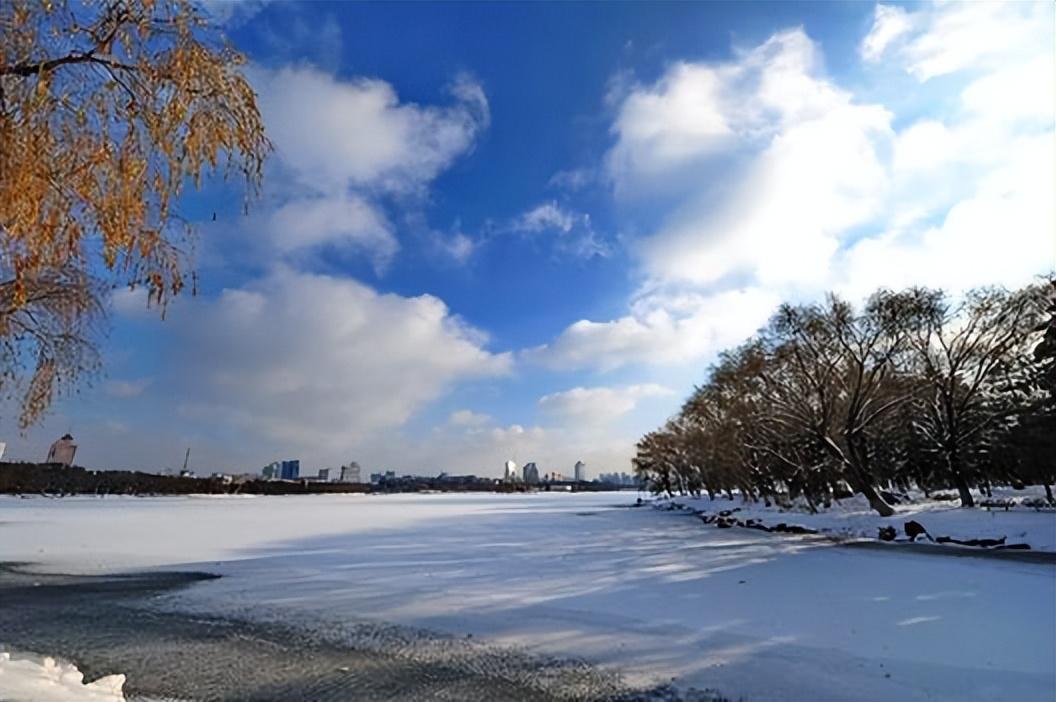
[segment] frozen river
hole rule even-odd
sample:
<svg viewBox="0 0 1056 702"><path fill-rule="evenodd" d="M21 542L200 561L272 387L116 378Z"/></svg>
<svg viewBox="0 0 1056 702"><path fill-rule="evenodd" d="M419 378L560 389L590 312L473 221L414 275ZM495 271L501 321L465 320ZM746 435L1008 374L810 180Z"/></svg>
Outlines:
<svg viewBox="0 0 1056 702"><path fill-rule="evenodd" d="M32 562L51 572L98 573L149 568L216 573L222 576L152 600L151 607L252 619L262 626L307 625L334 637L353 636L365 621L412 627L541 656L584 659L634 685L653 686L675 679L681 687L716 688L735 700L1051 700L1056 686L1056 569L1052 565L858 550L737 529L714 530L683 514L631 508L635 493L543 494L528 495L426 495L223 498L0 499L0 550L4 561Z"/></svg>

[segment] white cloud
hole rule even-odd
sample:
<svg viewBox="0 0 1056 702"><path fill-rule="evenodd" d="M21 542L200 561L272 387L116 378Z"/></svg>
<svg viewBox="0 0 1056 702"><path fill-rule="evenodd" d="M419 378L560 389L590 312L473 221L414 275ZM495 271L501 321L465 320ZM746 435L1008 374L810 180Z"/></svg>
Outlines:
<svg viewBox="0 0 1056 702"><path fill-rule="evenodd" d="M1054 140L1051 133L1009 144L1005 163L978 181L973 192L961 195L937 224L893 228L879 236L862 239L839 256L833 286L848 294L860 297L881 286L897 288L914 285L924 285L958 291L984 284L1023 285L1034 276L1056 267L1056 203L1052 196L1056 189L1052 160Z"/></svg>
<svg viewBox="0 0 1056 702"><path fill-rule="evenodd" d="M880 60L888 46L894 41L903 36L912 29L912 22L909 14L903 7L878 4L874 8L874 20L872 28L860 45L860 53L866 61L874 62Z"/></svg>
<svg viewBox="0 0 1056 702"><path fill-rule="evenodd" d="M578 258L607 257L611 252L610 246L594 231L589 214L574 211L563 207L555 201L542 203L512 219L504 231L525 234L535 234L549 232L556 232L555 250Z"/></svg>
<svg viewBox="0 0 1056 702"><path fill-rule="evenodd" d="M491 424L494 421L492 417L483 413L478 413L467 409L463 409L452 412L448 419L448 423L453 426L475 429Z"/></svg>
<svg viewBox="0 0 1056 702"><path fill-rule="evenodd" d="M765 144L784 127L801 124L830 115L834 110L850 106L850 96L820 76L820 57L816 46L801 29L778 32L762 45L737 52L736 61L720 63L674 63L654 85L637 84L625 90L616 107L616 116L611 131L617 141L606 156L607 171L622 194L658 180L668 187L672 176L683 177L685 168L699 165L705 159L748 145Z"/></svg>
<svg viewBox="0 0 1056 702"><path fill-rule="evenodd" d="M480 85L467 76L459 76L450 87L452 103L443 107L401 102L393 86L382 80L362 78L343 80L316 68L304 65L273 70L255 66L247 72L259 95L259 102L270 139L274 142L277 168L267 179L273 195L278 195L281 205L265 216L261 224L275 250L282 256L327 245L364 253L381 274L400 248L393 228L384 211L382 196L396 197L405 211L424 201L430 183L457 158L471 151L477 136L490 122L488 101ZM451 252L456 258L471 254L469 241L455 238Z"/></svg>
<svg viewBox="0 0 1056 702"><path fill-rule="evenodd" d="M117 379L108 381L104 386L104 391L112 397L123 399L138 397L153 381L149 378L142 378L125 380Z"/></svg>
<svg viewBox="0 0 1056 702"><path fill-rule="evenodd" d="M838 247L842 233L873 216L884 193L885 177L878 150L890 137L890 113L876 105L858 105L851 96L820 75L816 48L800 29L777 34L730 64L678 64L655 84L632 91L620 109L615 128L619 138L608 159L625 188L645 178L660 178L683 167L690 157L710 154L718 138L724 146L759 150L739 171L733 182L702 171L692 178L698 184L639 249L646 272L653 280L710 284L732 274L749 274L765 285L815 281L826 274L827 263ZM661 148L640 136L643 128L672 145ZM651 105L648 115L640 115L642 100ZM646 125L631 131L626 123L640 121ZM690 129L688 125L702 119L705 127Z"/></svg>
<svg viewBox="0 0 1056 702"><path fill-rule="evenodd" d="M582 217L582 216L563 209L554 200L539 205L521 214L511 222L510 227L513 231L526 232L540 232L550 230L555 230L566 233L570 231Z"/></svg>
<svg viewBox="0 0 1056 702"><path fill-rule="evenodd" d="M548 180L548 187L558 188L570 191L575 191L580 190L593 182L596 177L596 173L593 169L583 168L562 170L556 173Z"/></svg>
<svg viewBox="0 0 1056 702"><path fill-rule="evenodd" d="M607 423L631 412L643 398L669 396L674 394L673 390L657 384L638 384L621 387L576 387L569 390L546 395L539 399L538 404L541 410L562 420L591 425Z"/></svg>
<svg viewBox="0 0 1056 702"><path fill-rule="evenodd" d="M246 22L259 12L263 10L271 0L195 0L195 4L204 11L211 20L216 23L236 26Z"/></svg>
<svg viewBox="0 0 1056 702"><path fill-rule="evenodd" d="M763 324L779 302L777 295L756 289L744 289L708 295L692 293L677 295L653 294L638 300L632 307L631 314L609 322L578 321L568 327L550 344L528 350L523 354L527 359L554 369L567 370L581 368L609 370L628 365L641 364L667 365L688 362L705 357L744 340Z"/></svg>
<svg viewBox="0 0 1056 702"><path fill-rule="evenodd" d="M273 212L268 219L269 230L278 250L283 253L329 244L361 250L368 254L379 271L384 270L400 247L386 216L364 198L350 194L325 197L315 197L290 201Z"/></svg>
<svg viewBox="0 0 1056 702"><path fill-rule="evenodd" d="M608 157L608 170L618 177L630 172L652 174L663 171L729 144L735 131L723 108L725 83L730 69L678 63L654 86L636 88L624 99L612 130L619 139Z"/></svg>
<svg viewBox="0 0 1056 702"><path fill-rule="evenodd" d="M434 240L442 252L458 263L464 263L469 260L478 247L478 242L462 232L457 231L449 236L437 235Z"/></svg>
<svg viewBox="0 0 1056 702"><path fill-rule="evenodd" d="M441 108L400 102L393 86L381 80L361 78L345 82L316 69L302 66L271 71L255 67L249 73L259 94L262 112L278 156L290 167L300 181L322 192L343 191L350 185L400 192L412 191L429 182L454 159L470 149L477 134L489 124L489 107L481 87L466 76L457 80L452 87L455 104Z"/></svg>
<svg viewBox="0 0 1056 702"><path fill-rule="evenodd" d="M921 81L969 69L993 69L1013 60L1037 54L1041 49L1051 54L1052 40L1053 8L1051 2L953 2L928 4L913 12L878 4L872 29L861 45L863 56L874 61L890 53L908 72Z"/></svg>
<svg viewBox="0 0 1056 702"><path fill-rule="evenodd" d="M484 349L485 336L453 316L441 300L428 295L411 298L377 292L353 280L281 270L247 287L225 290L216 300L198 300L174 309L165 329L174 335L173 381L186 420L213 423L247 432L252 440L299 450L307 457L330 456L333 460L378 432L396 428L458 381L504 375L512 364L508 354L495 354Z"/></svg>

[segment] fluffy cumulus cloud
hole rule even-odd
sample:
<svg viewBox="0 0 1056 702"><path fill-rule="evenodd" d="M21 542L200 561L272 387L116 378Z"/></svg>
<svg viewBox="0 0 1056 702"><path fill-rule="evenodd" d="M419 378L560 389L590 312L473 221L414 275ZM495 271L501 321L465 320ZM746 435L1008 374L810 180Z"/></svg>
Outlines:
<svg viewBox="0 0 1056 702"><path fill-rule="evenodd" d="M311 67L301 66L270 71L258 68L251 71L251 79L260 94L261 109L278 155L302 182L324 192L343 191L350 185L405 192L423 186L471 146L477 133L489 124L489 106L481 88L468 77L460 77L451 87L454 104L447 106L422 106L411 103L401 103L394 88L386 81L362 78L346 81Z"/></svg>
<svg viewBox="0 0 1056 702"><path fill-rule="evenodd" d="M885 204L885 215L871 232L840 251L835 259L830 284L854 296L875 287L923 284L958 290L982 284L1020 285L1038 274L1052 270L1056 259L1053 152L1056 147L1052 110L1056 100L1056 58L1052 53L1053 6L1048 3L957 3L930 5L909 13L878 6L871 31L862 42L862 55L887 62L883 69L908 72L926 95L932 79L947 75L958 87L943 117L923 117L911 122L896 134L888 173L890 195ZM886 24L900 11L899 32L891 33Z"/></svg>
<svg viewBox="0 0 1056 702"><path fill-rule="evenodd" d="M834 289L857 299L879 286L932 285L957 290L984 284L1021 285L1054 264L1053 106L1056 102L1051 3L941 3L912 9L879 5L859 48L866 76L853 91L825 73L822 49L801 28L778 32L758 46L738 49L726 62L676 62L654 83L640 84L623 76L613 91L613 144L604 161L617 201L663 203L636 249L645 291L676 290L678 294L637 294L628 315L609 321L578 320L551 343L527 354L556 368L611 367L641 362L678 363L711 355L754 331L779 299L801 299ZM898 103L889 105L870 84L907 84ZM939 75L948 79L933 89Z"/></svg>
<svg viewBox="0 0 1056 702"><path fill-rule="evenodd" d="M226 290L214 301L199 300L174 309L168 326L176 337L170 382L178 384L185 419L216 424L242 432L263 445L278 445L309 458L336 457L379 434L396 428L458 381L501 376L510 370L510 357L486 351L484 334L460 321L438 298L427 295L417 297L383 294L353 280L281 270L267 278L240 288Z"/></svg>
<svg viewBox="0 0 1056 702"><path fill-rule="evenodd" d="M563 420L591 424L606 423L623 416L634 410L641 400L650 397L660 397L672 395L674 391L669 388L656 384L638 384L620 387L576 387L569 390L545 395L539 399L538 404L541 410L550 415Z"/></svg>
<svg viewBox="0 0 1056 702"><path fill-rule="evenodd" d="M687 163L695 164L700 187L675 206L657 230L642 243L640 254L647 274L657 280L709 284L735 274L752 275L765 285L817 280L838 248L840 234L875 214L886 186L878 147L891 136L890 113L878 105L862 104L821 75L819 50L801 29L778 33L762 45L741 53L736 62L720 64L677 64L654 85L638 86L623 101L613 127L617 140L609 155L610 172L621 188L632 188L644 179L659 179L682 172ZM743 155L732 184L722 173L712 173L709 157L721 151Z"/></svg>
<svg viewBox="0 0 1056 702"><path fill-rule="evenodd" d="M997 69L1039 56L1039 50L1045 50L1051 59L1053 13L1051 3L1025 1L1010 3L984 2L928 4L912 12L899 7L880 4L876 5L873 26L861 43L861 54L867 61L876 62L891 56L907 71L922 81L968 69Z"/></svg>
<svg viewBox="0 0 1056 702"><path fill-rule="evenodd" d="M277 208L267 219L268 230L277 249L283 254L328 244L360 251L366 254L379 272L384 271L398 250L399 245L390 222L381 210L364 198L353 194L332 197L318 196L293 200Z"/></svg>
<svg viewBox="0 0 1056 702"><path fill-rule="evenodd" d="M628 315L615 320L603 322L580 320L566 328L552 343L524 352L525 359L559 370L588 369L610 370L623 366L641 364L673 364L689 362L741 341L759 328L779 302L779 297L759 289L740 289L711 294L651 294L636 301Z"/></svg>
<svg viewBox="0 0 1056 702"><path fill-rule="evenodd" d="M343 80L310 65L271 69L253 67L248 74L259 95L259 104L274 147L279 168L270 182L280 182L284 203L270 214L264 226L280 255L330 244L367 255L381 272L399 248L393 228L383 212L382 198L396 198L405 203L422 199L434 178L460 156L470 151L478 134L490 124L489 104L480 85L467 76L460 76L450 85L451 102L447 105L423 105L401 102L393 86L383 80L362 78Z"/></svg>

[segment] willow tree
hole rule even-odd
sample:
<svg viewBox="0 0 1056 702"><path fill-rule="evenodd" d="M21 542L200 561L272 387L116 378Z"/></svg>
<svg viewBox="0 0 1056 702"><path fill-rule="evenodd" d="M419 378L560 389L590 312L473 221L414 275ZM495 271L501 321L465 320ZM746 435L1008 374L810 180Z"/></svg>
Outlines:
<svg viewBox="0 0 1056 702"><path fill-rule="evenodd" d="M146 288L149 301L163 311L166 301L187 287L193 231L176 207L182 191L215 172L242 181L247 199L258 193L264 160L270 148L253 91L240 69L245 61L187 0L112 0L108 2L48 0L5 0L0 3L0 364L0 393L18 403L23 428L37 420L60 391L74 387L78 379L97 366L95 332L106 287L118 284Z"/></svg>

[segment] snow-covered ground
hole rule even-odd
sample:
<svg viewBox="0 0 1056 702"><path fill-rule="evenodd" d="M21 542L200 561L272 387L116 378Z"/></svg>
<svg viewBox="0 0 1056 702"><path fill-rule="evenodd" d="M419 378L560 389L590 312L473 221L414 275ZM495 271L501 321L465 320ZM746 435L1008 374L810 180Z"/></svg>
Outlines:
<svg viewBox="0 0 1056 702"><path fill-rule="evenodd" d="M31 702L125 702L122 690L125 680L122 674L113 675L88 683L84 683L82 673L72 664L56 660L50 657L37 657L0 652L0 700L11 700Z"/></svg>
<svg viewBox="0 0 1056 702"><path fill-rule="evenodd" d="M732 516L740 520L754 519L770 527L780 523L800 525L834 536L877 538L879 527L894 526L900 539L907 539L903 525L910 520L918 521L933 537L948 536L959 540L1007 538L1006 544L1029 544L1032 550L1056 552L1056 513L1050 508L1042 511L1018 505L1023 501L1041 501L1045 491L1038 485L1021 490L998 488L993 491L993 501L1010 501L1017 504L1008 510L983 508L961 509L958 501L932 501L917 493L909 495L912 501L895 505L896 516L884 519L870 508L866 500L858 496L834 502L829 509L820 508L818 514L811 514L802 501L787 510L774 505L768 507L760 502L743 503L740 499L676 497L670 500L658 500L656 504L674 503L709 514L738 509Z"/></svg>
<svg viewBox="0 0 1056 702"><path fill-rule="evenodd" d="M96 572L149 567L206 570L226 576L185 589L170 606L338 625L368 618L478 638L548 654L571 655L623 670L629 681L654 684L676 678L679 685L718 689L733 699L759 700L1052 700L1056 685L1056 569L1053 565L846 549L818 539L782 537L748 530L707 528L688 512L625 508L637 498L633 493L632 494L434 495L265 497L236 499L148 498L0 499L0 555L7 561L33 561L52 571ZM1030 512L1040 525L1056 529L1056 514Z"/></svg>

